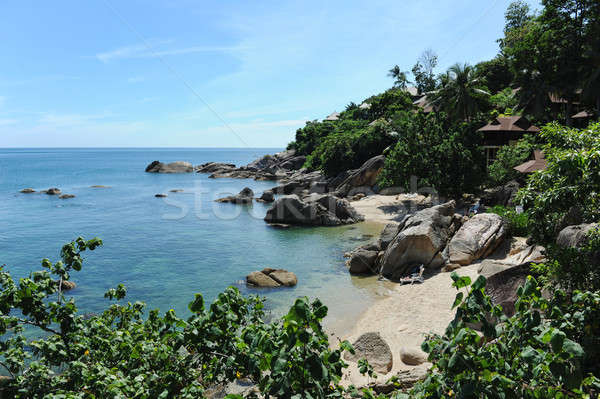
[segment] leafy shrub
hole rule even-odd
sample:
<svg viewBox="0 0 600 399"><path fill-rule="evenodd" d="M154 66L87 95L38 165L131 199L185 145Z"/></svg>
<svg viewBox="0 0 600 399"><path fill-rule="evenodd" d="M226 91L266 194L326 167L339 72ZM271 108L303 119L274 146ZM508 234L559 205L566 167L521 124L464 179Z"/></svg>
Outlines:
<svg viewBox="0 0 600 399"><path fill-rule="evenodd" d="M594 222L600 220L600 123L595 123L584 129L577 129L564 127L554 122L544 127L541 132L541 136L545 143L543 148L547 162L547 169L533 173L529 178L526 186L517 195L517 201L521 202L528 211L531 217L533 238L543 243L552 243L557 233L556 227L571 208L577 209L581 213L583 222Z"/></svg>
<svg viewBox="0 0 600 399"><path fill-rule="evenodd" d="M317 169L321 169L327 176L334 176L346 170L360 167L365 161L374 156L379 155L391 144L396 140L388 131L388 128L383 124L376 124L372 126L364 127L364 123L352 121L341 121L334 133L322 139L322 140L313 153L307 158L307 165L312 168Z"/></svg>
<svg viewBox="0 0 600 399"><path fill-rule="evenodd" d="M421 113L400 112L396 114L392 122L392 128L400 133L397 142L386 158L386 164L379 178L380 187L400 187L408 192L414 190L412 178L416 176L418 189L426 187L435 189L440 195L458 197L463 193L476 191L482 182L484 174L483 170L483 153L479 147L480 138L471 124L454 125L444 113L425 114Z"/></svg>
<svg viewBox="0 0 600 399"><path fill-rule="evenodd" d="M484 294L485 278L481 276L471 284L470 278L452 273L453 285L459 290L454 303L457 313L443 335L430 335L422 345L422 349L429 354L429 359L434 365L426 380L418 384L410 393L410 398L439 398L444 397L475 398L549 398L584 397L585 393L600 387L600 380L587 374L581 363L586 356L580 344L585 323L591 322L598 311L598 307L584 314L580 312L586 305L599 303L600 296L593 293L576 293L566 301L566 295L556 295L552 302L543 298L537 281L529 275L524 286L519 288L515 315L509 318L504 315L500 306L494 305L489 297ZM481 325L481 334L474 330L472 325ZM579 309L579 315L574 318L573 309ZM460 289L468 289L467 295Z"/></svg>
<svg viewBox="0 0 600 399"><path fill-rule="evenodd" d="M327 313L327 308L317 300L310 304L306 298L299 298L284 319L270 324L263 323L263 301L256 297L244 298L236 288L227 288L207 310L199 293L189 305L192 316L186 320L179 318L172 309L161 316L156 309L144 314L144 303L113 304L100 314L87 318L79 314L74 299L67 300L52 275L63 281L69 280L71 272L82 270L82 252L96 248L103 243L97 239L87 241L80 238L62 247L61 260L55 264L44 258L42 264L48 271L33 272L29 277L15 282L8 271L0 270L0 363L14 378L7 383L17 397L72 398L92 397L199 398L206 387L245 376L251 377L265 394L286 398L300 393L314 397L337 395L342 368L346 366L341 357L342 350L353 350L348 343L342 342L340 349L331 349L320 322ZM127 291L121 285L105 294L108 299L123 300Z"/></svg>
<svg viewBox="0 0 600 399"><path fill-rule="evenodd" d="M492 185L496 186L505 184L510 181L521 177L520 172L516 171L513 167L520 165L529 159L535 147L534 138L531 136L526 136L515 144L502 147L498 152L496 161L490 165L488 169L488 173L491 180Z"/></svg>
<svg viewBox="0 0 600 399"><path fill-rule="evenodd" d="M488 212L497 214L502 217L507 221L508 225L508 234L511 236L525 237L529 235L529 223L530 223L528 214L526 212L518 213L512 208L508 208L498 205L489 209Z"/></svg>

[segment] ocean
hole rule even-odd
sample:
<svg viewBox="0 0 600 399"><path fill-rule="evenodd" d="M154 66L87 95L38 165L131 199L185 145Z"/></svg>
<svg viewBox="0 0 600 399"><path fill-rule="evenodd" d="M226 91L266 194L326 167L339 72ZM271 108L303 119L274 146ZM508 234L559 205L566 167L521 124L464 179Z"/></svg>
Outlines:
<svg viewBox="0 0 600 399"><path fill-rule="evenodd" d="M179 316L189 316L187 305L199 291L209 303L228 286L236 286L245 294L256 294L266 297L266 308L275 316L283 314L298 296L319 297L331 310L326 324L337 327L350 323L375 300L377 294L372 288L371 279L350 276L344 263L343 253L369 240L380 231L381 226L364 223L349 226L333 227L274 229L262 220L270 204L255 203L246 206L213 202L217 198L238 192L245 187L251 188L257 196L277 183L240 179L210 179L204 174L150 174L143 171L151 161L189 161L195 165L210 161L227 162L242 165L278 149L145 149L0 149L0 263L16 277L26 276L32 271L41 269L41 260L46 257L54 262L59 260L60 246L79 236L101 238L105 244L95 251L86 253L82 271L71 273L77 287L66 295L74 297L82 314L101 312L109 302L102 297L105 291L122 283L128 288L128 301L140 300L147 303L149 309L175 310ZM246 274L265 267L284 268L297 274L299 282L295 288L267 289L246 288L244 281ZM76 198L65 199L38 193L21 195L20 190L29 187L39 190L56 187ZM168 198L155 198L156 193L167 193ZM184 191L173 193L172 188ZM102 184L105 188L92 188Z"/></svg>

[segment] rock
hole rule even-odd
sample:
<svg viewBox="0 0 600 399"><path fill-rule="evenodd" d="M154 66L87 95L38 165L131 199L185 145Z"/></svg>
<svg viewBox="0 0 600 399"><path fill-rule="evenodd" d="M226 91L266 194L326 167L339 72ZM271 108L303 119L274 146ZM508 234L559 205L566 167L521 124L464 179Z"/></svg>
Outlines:
<svg viewBox="0 0 600 399"><path fill-rule="evenodd" d="M393 364L393 356L389 346L378 332L370 332L362 335L352 344L356 354L352 354L347 351L344 356L345 360L356 362L361 359L366 359L376 372L383 374L387 374L391 371Z"/></svg>
<svg viewBox="0 0 600 399"><path fill-rule="evenodd" d="M381 250L385 250L392 241L399 233L399 225L396 223L388 223L384 228L380 236L379 241L379 245L381 248Z"/></svg>
<svg viewBox="0 0 600 399"><path fill-rule="evenodd" d="M268 276L274 280L281 285L289 287L295 286L297 283L297 277L294 273L281 269L277 269L279 270L274 270L268 273L267 272ZM263 273L265 272L263 269Z"/></svg>
<svg viewBox="0 0 600 399"><path fill-rule="evenodd" d="M74 281L63 280L61 286L61 290L63 291L67 291L76 288L76 283L72 282ZM58 285L59 283L59 281L55 281L55 284Z"/></svg>
<svg viewBox="0 0 600 399"><path fill-rule="evenodd" d="M61 190L58 188L50 188L44 191L48 195L59 195L61 194Z"/></svg>
<svg viewBox="0 0 600 399"><path fill-rule="evenodd" d="M75 198L76 196L72 194L63 194L58 197L61 199L66 199Z"/></svg>
<svg viewBox="0 0 600 399"><path fill-rule="evenodd" d="M194 167L191 163L182 161L178 161L167 164L165 164L159 161L154 161L146 167L145 171L149 173L190 173L194 171Z"/></svg>
<svg viewBox="0 0 600 399"><path fill-rule="evenodd" d="M387 247L382 262L381 273L389 279L396 280L406 275L410 269L421 264L428 268L440 268L445 262L442 253L450 237L455 205L454 200L446 203L422 210L412 215L405 217L398 227L399 232Z"/></svg>
<svg viewBox="0 0 600 399"><path fill-rule="evenodd" d="M415 366L425 363L428 359L428 355L419 348L415 347L406 348L407 347L400 349L400 358L403 363L408 365Z"/></svg>
<svg viewBox="0 0 600 399"><path fill-rule="evenodd" d="M297 195L289 195L283 196L276 200L273 205L268 211L264 219L268 223L278 223L304 225L319 226L333 226L345 224L355 223L363 219L351 206L348 201L328 195L321 194L313 194L301 200Z"/></svg>
<svg viewBox="0 0 600 399"><path fill-rule="evenodd" d="M449 262L463 265L468 265L478 259L485 257L493 252L503 240L506 233L505 221L499 215L488 213L475 215L462 226L454 236L448 245Z"/></svg>
<svg viewBox="0 0 600 399"><path fill-rule="evenodd" d="M292 287L297 284L297 276L292 272L282 269L265 268L261 271L256 271L251 273L245 278L248 285L259 287L274 288L282 286Z"/></svg>
<svg viewBox="0 0 600 399"><path fill-rule="evenodd" d="M269 223L268 226L273 228L280 229L287 229L291 227L293 227L292 226L288 224L278 223Z"/></svg>
<svg viewBox="0 0 600 399"><path fill-rule="evenodd" d="M209 173L222 172L230 170L235 169L235 164L225 163L209 162L204 164L200 165L196 168L197 173Z"/></svg>
<svg viewBox="0 0 600 399"><path fill-rule="evenodd" d="M25 188L21 190L20 189L20 193L35 193L35 190L31 188Z"/></svg>
<svg viewBox="0 0 600 399"><path fill-rule="evenodd" d="M376 260L377 260L379 253L378 251L360 249L352 253L352 254L347 263L349 267L349 272L352 274L376 274L377 272Z"/></svg>
<svg viewBox="0 0 600 399"><path fill-rule="evenodd" d="M90 186L90 188L111 188L111 186L99 185L94 185Z"/></svg>
<svg viewBox="0 0 600 399"><path fill-rule="evenodd" d="M487 278L485 293L491 297L492 302L496 305L501 305L505 314L509 317L514 315L515 309L514 304L518 298L517 289L524 284L530 269L530 262L524 264L510 267L505 270L496 273Z"/></svg>
<svg viewBox="0 0 600 399"><path fill-rule="evenodd" d="M566 227L559 232L556 242L560 247L567 248L575 248L583 246L587 241L587 237L588 233L599 226L595 222L590 224L582 224L571 226Z"/></svg>
<svg viewBox="0 0 600 399"><path fill-rule="evenodd" d="M182 189L172 189L170 190L169 191L169 192L174 193L184 192L184 190Z"/></svg>
<svg viewBox="0 0 600 399"><path fill-rule="evenodd" d="M302 168L302 167L306 161L306 156L296 156L292 158L291 158L286 161L282 162L280 165L281 168L291 170L296 170Z"/></svg>
<svg viewBox="0 0 600 399"><path fill-rule="evenodd" d="M246 187L241 190L238 194L234 196L230 196L216 200L216 202L226 203L243 204L248 204L253 202L254 192L250 188Z"/></svg>
<svg viewBox="0 0 600 399"><path fill-rule="evenodd" d="M358 201L367 196L366 195L365 193L357 193L359 194L355 194L351 199L353 201Z"/></svg>
<svg viewBox="0 0 600 399"><path fill-rule="evenodd" d="M365 186L370 187L375 186L377 178L384 166L385 162L385 157L381 155L367 160L361 167L352 173L334 190L342 196L346 196L352 189Z"/></svg>
<svg viewBox="0 0 600 399"><path fill-rule="evenodd" d="M167 194L159 193L154 195L156 196L154 197L159 198L165 198L169 196Z"/></svg>
<svg viewBox="0 0 600 399"><path fill-rule="evenodd" d="M275 199L273 191L267 190L262 193L261 197L257 199L257 201L262 202L274 202Z"/></svg>
<svg viewBox="0 0 600 399"><path fill-rule="evenodd" d="M504 185L489 189L486 189L480 200L481 204L490 207L498 205L511 207L514 206L514 198L520 187L519 183L516 181L510 181Z"/></svg>
<svg viewBox="0 0 600 399"><path fill-rule="evenodd" d="M498 273L506 270L515 266L515 265L508 263L496 260L488 259L484 259L481 263L478 268L478 273L483 276L487 278Z"/></svg>
<svg viewBox="0 0 600 399"><path fill-rule="evenodd" d="M264 273L259 271L256 271L249 274L246 278L246 284L257 287L272 288L280 287L282 285Z"/></svg>
<svg viewBox="0 0 600 399"><path fill-rule="evenodd" d="M223 399L230 395L244 397L259 397L260 391L253 381L247 378L237 379L233 382L225 383L209 387L202 393L204 398L211 399Z"/></svg>
<svg viewBox="0 0 600 399"><path fill-rule="evenodd" d="M572 206L556 223L554 227L554 231L556 236L564 229L569 226L584 224L584 216L580 207Z"/></svg>

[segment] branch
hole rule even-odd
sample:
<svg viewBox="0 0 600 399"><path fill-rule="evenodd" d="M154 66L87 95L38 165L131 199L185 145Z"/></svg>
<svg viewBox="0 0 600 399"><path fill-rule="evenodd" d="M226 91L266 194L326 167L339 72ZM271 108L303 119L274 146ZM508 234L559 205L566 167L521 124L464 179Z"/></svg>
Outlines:
<svg viewBox="0 0 600 399"><path fill-rule="evenodd" d="M61 336L62 334L59 332L49 327L33 322L23 319L17 319L19 322L30 325L35 326L47 332L57 335Z"/></svg>
<svg viewBox="0 0 600 399"><path fill-rule="evenodd" d="M15 376L10 369L4 362L0 361L0 366L2 366L7 370L13 380L15 377Z"/></svg>

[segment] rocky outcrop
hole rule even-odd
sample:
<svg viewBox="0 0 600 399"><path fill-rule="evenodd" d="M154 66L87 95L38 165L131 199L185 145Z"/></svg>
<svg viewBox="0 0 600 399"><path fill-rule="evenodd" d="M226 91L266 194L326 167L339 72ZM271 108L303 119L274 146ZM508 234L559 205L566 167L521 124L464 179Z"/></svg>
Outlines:
<svg viewBox="0 0 600 399"><path fill-rule="evenodd" d="M158 198L164 198L168 197L168 195L163 193L162 193L155 194L155 197Z"/></svg>
<svg viewBox="0 0 600 399"><path fill-rule="evenodd" d="M200 165L196 168L197 173L211 173L220 172L228 170L232 170L236 168L234 164L227 163L209 162L204 164Z"/></svg>
<svg viewBox="0 0 600 399"><path fill-rule="evenodd" d="M448 250L449 262L453 264L464 265L468 265L478 259L485 257L493 252L504 239L506 232L505 222L501 216L495 214L487 213L485 214L478 214L469 219L458 231L454 236L448 245Z"/></svg>
<svg viewBox="0 0 600 399"><path fill-rule="evenodd" d="M347 351L344 356L345 360L355 362L361 359L366 359L376 372L383 374L387 374L391 371L393 364L393 356L389 346L378 332L370 332L362 335L352 344L356 354L352 354Z"/></svg>
<svg viewBox="0 0 600 399"><path fill-rule="evenodd" d="M530 263L526 263L521 265L510 267L505 270L496 273L487 278L485 292L491 299L494 304L502 306L503 312L509 317L515 314L515 303L518 298L517 292L518 288L524 284L530 269Z"/></svg>
<svg viewBox="0 0 600 399"><path fill-rule="evenodd" d="M376 274L378 270L377 260L379 255L379 251L374 250L358 249L351 254L350 259L346 263L349 268L349 272L352 274Z"/></svg>
<svg viewBox="0 0 600 399"><path fill-rule="evenodd" d="M257 198L257 201L262 202L268 202L266 203L274 202L275 199L274 194L271 190L267 190L262 193L261 197Z"/></svg>
<svg viewBox="0 0 600 399"><path fill-rule="evenodd" d="M36 191L34 189L30 188L25 188L21 190L20 189L20 193L27 193L25 194L31 193L35 193Z"/></svg>
<svg viewBox="0 0 600 399"><path fill-rule="evenodd" d="M388 246L399 233L399 225L396 223L388 223L384 228L381 234L378 242L381 250L386 250Z"/></svg>
<svg viewBox="0 0 600 399"><path fill-rule="evenodd" d="M61 189L57 188L50 188L42 192L48 195L60 195L61 193Z"/></svg>
<svg viewBox="0 0 600 399"><path fill-rule="evenodd" d="M582 224L571 226L566 227L560 231L557 237L556 244L564 248L575 248L583 246L587 241L587 237L590 232L595 229L598 228L598 224L593 223L589 224Z"/></svg>
<svg viewBox="0 0 600 399"><path fill-rule="evenodd" d="M182 161L178 161L166 164L159 161L154 161L146 167L145 171L149 173L190 173L194 171L194 167L191 163Z"/></svg>
<svg viewBox="0 0 600 399"><path fill-rule="evenodd" d="M58 197L61 199L68 199L75 198L76 196L72 194L63 194Z"/></svg>
<svg viewBox="0 0 600 399"><path fill-rule="evenodd" d="M424 363L428 360L428 355L419 348L417 347L405 347L400 350L400 358L403 363L407 365L416 366Z"/></svg>
<svg viewBox="0 0 600 399"><path fill-rule="evenodd" d="M275 288L283 286L291 287L297 285L297 278L295 274L283 269L276 269L266 268L261 271L256 271L249 274L246 278L247 285L256 287L269 288Z"/></svg>
<svg viewBox="0 0 600 399"><path fill-rule="evenodd" d="M451 236L456 230L456 221L454 217L455 202L451 201L447 203L422 210L412 215L406 216L397 228L399 232L389 244L383 256L381 272L387 278L397 280L408 273L410 269L422 264L427 268L440 268L445 262L442 252Z"/></svg>
<svg viewBox="0 0 600 399"><path fill-rule="evenodd" d="M363 219L352 207L348 201L325 194L312 194L302 199L298 196L294 194L280 197L267 212L264 220L268 223L277 223L316 226L335 226L345 224L355 223Z"/></svg>
<svg viewBox="0 0 600 399"><path fill-rule="evenodd" d="M335 190L340 196L345 196L349 194L357 194L352 190L361 187L371 187L375 185L378 176L385 164L385 157L381 155L367 160L360 168L350 173L348 177L343 180Z"/></svg>
<svg viewBox="0 0 600 399"><path fill-rule="evenodd" d="M226 203L243 204L248 204L252 203L254 196L254 192L250 188L246 187L237 194L237 195L225 197L220 199L217 199L216 202Z"/></svg>
<svg viewBox="0 0 600 399"><path fill-rule="evenodd" d="M480 200L481 204L490 207L498 205L505 206L514 206L514 199L516 194L520 188L519 182L515 181L511 181L504 185L485 190Z"/></svg>

